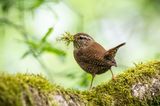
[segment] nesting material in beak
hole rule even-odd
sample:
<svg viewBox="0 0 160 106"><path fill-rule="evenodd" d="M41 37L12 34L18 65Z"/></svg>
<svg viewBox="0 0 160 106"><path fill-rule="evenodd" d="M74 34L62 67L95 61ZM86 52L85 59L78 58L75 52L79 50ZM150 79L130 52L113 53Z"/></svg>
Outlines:
<svg viewBox="0 0 160 106"><path fill-rule="evenodd" d="M64 41L67 46L72 42L74 41L74 36L69 33L70 32L65 32L65 34L61 35L63 36L57 39L59 41Z"/></svg>

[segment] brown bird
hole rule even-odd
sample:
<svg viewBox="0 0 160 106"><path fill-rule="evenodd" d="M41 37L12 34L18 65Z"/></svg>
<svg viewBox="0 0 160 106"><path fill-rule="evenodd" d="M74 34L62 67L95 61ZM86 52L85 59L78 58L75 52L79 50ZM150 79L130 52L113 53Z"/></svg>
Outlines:
<svg viewBox="0 0 160 106"><path fill-rule="evenodd" d="M123 43L115 47L108 50L106 50L99 44L90 36L88 34L82 33L78 33L74 35L74 39L73 43L74 47L74 57L77 62L82 69L88 73L90 73L92 76L91 85L90 83L90 87L91 89L94 78L97 74L101 74L106 72L106 71L110 70L112 75L112 79L114 79L114 75L111 69L112 66L117 66L116 62L114 58L117 51L121 46L125 45L125 43Z"/></svg>

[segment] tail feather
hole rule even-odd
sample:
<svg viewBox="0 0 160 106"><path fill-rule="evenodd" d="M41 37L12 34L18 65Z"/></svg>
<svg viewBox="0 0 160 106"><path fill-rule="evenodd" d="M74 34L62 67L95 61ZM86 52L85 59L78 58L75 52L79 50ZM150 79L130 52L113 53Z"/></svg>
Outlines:
<svg viewBox="0 0 160 106"><path fill-rule="evenodd" d="M126 44L125 42L123 43L122 43L115 47L110 49L105 53L104 58L107 58L108 56L115 57L115 55L118 49L122 46Z"/></svg>
<svg viewBox="0 0 160 106"><path fill-rule="evenodd" d="M126 44L125 42L123 43L122 43L117 46L111 49L117 49Z"/></svg>

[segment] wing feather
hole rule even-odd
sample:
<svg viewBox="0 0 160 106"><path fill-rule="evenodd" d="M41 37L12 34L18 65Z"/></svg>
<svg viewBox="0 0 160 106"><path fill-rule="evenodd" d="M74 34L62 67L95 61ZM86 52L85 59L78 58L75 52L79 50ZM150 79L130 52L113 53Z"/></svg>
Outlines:
<svg viewBox="0 0 160 106"><path fill-rule="evenodd" d="M87 48L83 48L77 51L74 51L77 53L73 53L77 56L75 56L75 59L79 62L85 62L87 64L100 65L104 66L102 65L106 65L104 59L103 58L104 54L106 51L101 45L95 42L93 43L89 46ZM77 57L78 55L78 58L76 58Z"/></svg>

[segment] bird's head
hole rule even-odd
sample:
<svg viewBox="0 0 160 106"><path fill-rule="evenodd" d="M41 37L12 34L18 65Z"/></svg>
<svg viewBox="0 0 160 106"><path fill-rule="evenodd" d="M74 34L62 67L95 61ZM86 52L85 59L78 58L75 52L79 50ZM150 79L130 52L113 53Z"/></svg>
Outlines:
<svg viewBox="0 0 160 106"><path fill-rule="evenodd" d="M90 36L88 34L82 33L78 33L74 35L74 39L73 44L74 44L74 48L81 48L86 47L92 43L93 41L94 43L94 39Z"/></svg>

